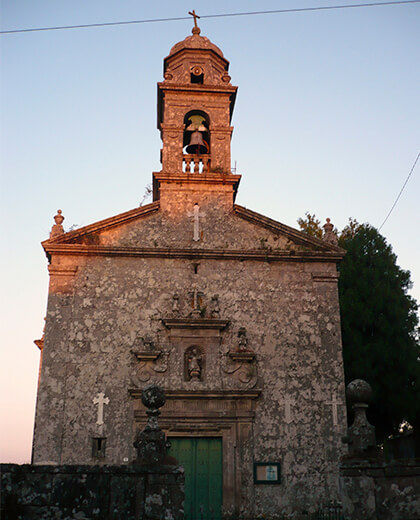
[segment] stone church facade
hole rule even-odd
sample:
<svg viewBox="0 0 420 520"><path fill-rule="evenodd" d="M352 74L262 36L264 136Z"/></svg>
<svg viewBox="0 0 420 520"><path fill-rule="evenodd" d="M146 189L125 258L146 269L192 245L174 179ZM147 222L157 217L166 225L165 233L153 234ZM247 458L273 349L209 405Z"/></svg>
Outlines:
<svg viewBox="0 0 420 520"><path fill-rule="evenodd" d="M336 267L344 252L331 240L318 240L234 203L241 176L231 172L230 143L233 129L231 123L237 88L232 86L224 53L194 28L193 35L175 45L164 62L164 80L158 84L158 124L162 140L161 171L153 173L153 203L64 234L61 211L56 215L51 237L42 243L49 261L50 281L45 336L39 343L42 353L33 448L33 463L74 464L129 464L134 458L133 441L137 430L145 425L145 410L139 398L143 387L156 382L165 389L167 399L159 422L187 470L187 517L192 518L202 499L206 506L222 506L225 512L242 511L250 515L314 511L324 500L338 498L338 463L343 450L341 438L347 432ZM199 495L207 485L208 496Z"/></svg>

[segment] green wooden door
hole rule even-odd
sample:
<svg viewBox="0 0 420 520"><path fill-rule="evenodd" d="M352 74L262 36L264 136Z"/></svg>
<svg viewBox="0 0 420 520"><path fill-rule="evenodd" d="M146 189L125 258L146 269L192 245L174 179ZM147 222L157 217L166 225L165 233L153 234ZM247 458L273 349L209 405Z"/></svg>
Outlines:
<svg viewBox="0 0 420 520"><path fill-rule="evenodd" d="M185 520L220 520L222 503L222 438L170 438L171 446L169 454L175 457L180 465L184 466L185 476L185 501L184 505L185 515Z"/></svg>

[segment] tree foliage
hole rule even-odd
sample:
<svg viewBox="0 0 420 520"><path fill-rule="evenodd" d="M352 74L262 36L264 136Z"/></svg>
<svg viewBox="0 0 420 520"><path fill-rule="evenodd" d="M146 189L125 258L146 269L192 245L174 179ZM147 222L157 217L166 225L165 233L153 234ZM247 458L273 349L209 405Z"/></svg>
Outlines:
<svg viewBox="0 0 420 520"><path fill-rule="evenodd" d="M303 231L309 235L321 239L323 234L321 226L321 221L316 218L315 214L311 215L308 211L305 214L306 219L300 218L297 221L302 231Z"/></svg>
<svg viewBox="0 0 420 520"><path fill-rule="evenodd" d="M376 427L379 442L388 435L397 431L399 425L405 420L414 426L420 432L420 348L417 309L417 302L407 293L411 286L410 273L397 265L397 258L383 236L373 227L367 224L359 225L355 219L349 219L349 223L339 234L339 245L348 251L340 265L339 291L342 331L344 365L346 384L356 378L364 379L370 383L373 389L373 401L369 411L369 418ZM312 224L306 227L301 226L302 230L307 233L315 219L315 215L310 215Z"/></svg>

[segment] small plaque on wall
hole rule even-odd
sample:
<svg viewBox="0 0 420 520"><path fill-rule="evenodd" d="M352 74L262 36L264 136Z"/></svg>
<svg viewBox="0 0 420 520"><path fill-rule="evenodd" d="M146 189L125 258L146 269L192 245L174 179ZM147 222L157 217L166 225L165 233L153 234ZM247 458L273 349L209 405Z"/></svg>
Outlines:
<svg viewBox="0 0 420 520"><path fill-rule="evenodd" d="M254 484L280 484L280 463L276 462L264 462L266 463L254 462Z"/></svg>

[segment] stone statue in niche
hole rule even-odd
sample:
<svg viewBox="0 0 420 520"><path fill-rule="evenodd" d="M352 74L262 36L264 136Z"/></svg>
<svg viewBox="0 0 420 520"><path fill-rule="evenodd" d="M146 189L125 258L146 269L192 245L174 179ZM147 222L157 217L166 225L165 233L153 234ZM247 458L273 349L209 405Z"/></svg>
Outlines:
<svg viewBox="0 0 420 520"><path fill-rule="evenodd" d="M200 348L196 346L192 346L187 349L185 353L185 375L187 381L202 381L203 372L204 356Z"/></svg>

